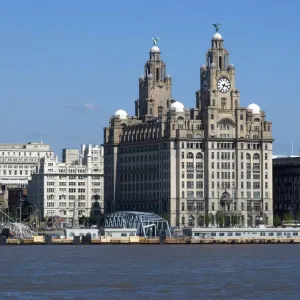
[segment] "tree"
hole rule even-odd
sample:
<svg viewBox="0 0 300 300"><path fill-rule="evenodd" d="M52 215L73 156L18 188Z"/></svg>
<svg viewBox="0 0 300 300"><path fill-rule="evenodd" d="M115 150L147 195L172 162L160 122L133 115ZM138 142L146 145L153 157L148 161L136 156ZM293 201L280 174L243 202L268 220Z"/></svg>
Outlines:
<svg viewBox="0 0 300 300"><path fill-rule="evenodd" d="M233 214L232 216L231 214L231 226L233 227L237 225L238 225L239 221L239 220L238 216Z"/></svg>
<svg viewBox="0 0 300 300"><path fill-rule="evenodd" d="M216 217L217 224L219 227L223 227L224 225L224 214L221 212L217 212Z"/></svg>
<svg viewBox="0 0 300 300"><path fill-rule="evenodd" d="M273 220L273 224L276 228L277 227L281 225L281 220L279 216L277 215L275 215Z"/></svg>
<svg viewBox="0 0 300 300"><path fill-rule="evenodd" d="M81 225L85 225L86 223L86 219L87 219L83 214L80 218L79 216L79 224Z"/></svg>
<svg viewBox="0 0 300 300"><path fill-rule="evenodd" d="M208 227L211 222L211 215L207 213L205 215L205 226Z"/></svg>
<svg viewBox="0 0 300 300"><path fill-rule="evenodd" d="M296 217L296 221L300 221L300 212L297 212L295 219Z"/></svg>
<svg viewBox="0 0 300 300"><path fill-rule="evenodd" d="M291 222L293 219L293 217L291 213L290 212L286 212L284 215L284 221L287 222Z"/></svg>

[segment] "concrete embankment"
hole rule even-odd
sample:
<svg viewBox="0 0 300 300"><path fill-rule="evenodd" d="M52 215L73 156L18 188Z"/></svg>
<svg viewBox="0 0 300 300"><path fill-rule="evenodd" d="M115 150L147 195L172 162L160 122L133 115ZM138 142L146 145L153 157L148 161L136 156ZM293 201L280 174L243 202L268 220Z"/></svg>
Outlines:
<svg viewBox="0 0 300 300"><path fill-rule="evenodd" d="M180 238L168 238L164 239L156 238L144 238L136 236L129 237L125 238L117 238L107 237L103 236L98 239L91 239L88 237L74 237L74 239L68 239L52 238L49 236L35 236L32 238L22 239L4 238L0 238L0 245L80 245L104 245L145 244L153 244L183 244L187 245L196 244L295 244L300 243L300 238L293 239L291 238L287 238L281 239L277 238L251 239L207 239L209 238L202 239Z"/></svg>

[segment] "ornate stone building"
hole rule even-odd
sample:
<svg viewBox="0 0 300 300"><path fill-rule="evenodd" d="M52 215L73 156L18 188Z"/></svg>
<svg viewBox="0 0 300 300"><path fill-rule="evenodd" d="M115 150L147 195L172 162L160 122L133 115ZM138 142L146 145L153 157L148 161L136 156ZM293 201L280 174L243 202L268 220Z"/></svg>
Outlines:
<svg viewBox="0 0 300 300"><path fill-rule="evenodd" d="M212 37L211 46L206 55L206 62L200 69L200 88L196 93L196 108L186 109L182 103L172 99L172 78L166 73L166 65L161 59L161 53L156 44L150 49L149 59L145 65L144 73L139 80L139 98L135 103L135 116L130 116L123 110L119 110L111 117L109 126L104 129L104 162L105 170L104 191L105 209L107 213L120 210L152 211L169 217L171 226L203 226L208 222L213 226L224 224L228 226L233 225L233 216L237 217L235 222L247 226L253 226L260 216L267 225L272 225L273 219L272 194L272 123L266 120L265 112L257 105L253 103L246 107L240 107L240 93L235 84L236 67L230 63L230 54L224 47L224 41L220 33L216 32Z"/></svg>

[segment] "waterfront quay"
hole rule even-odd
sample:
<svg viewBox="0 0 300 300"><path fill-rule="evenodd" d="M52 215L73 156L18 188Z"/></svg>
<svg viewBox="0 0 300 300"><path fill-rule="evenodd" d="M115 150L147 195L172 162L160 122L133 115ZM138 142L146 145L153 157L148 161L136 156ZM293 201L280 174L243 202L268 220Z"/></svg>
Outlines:
<svg viewBox="0 0 300 300"><path fill-rule="evenodd" d="M210 244L280 244L300 244L300 238L236 238L192 238L188 237L176 238L147 238L135 236L127 238L119 238L103 237L96 239L91 239L87 236L81 237L75 237L72 239L58 238L54 238L50 236L35 236L31 238L22 239L18 238L0 238L0 245L4 246L13 245L125 245L123 244L132 245L162 245L183 244L181 245Z"/></svg>

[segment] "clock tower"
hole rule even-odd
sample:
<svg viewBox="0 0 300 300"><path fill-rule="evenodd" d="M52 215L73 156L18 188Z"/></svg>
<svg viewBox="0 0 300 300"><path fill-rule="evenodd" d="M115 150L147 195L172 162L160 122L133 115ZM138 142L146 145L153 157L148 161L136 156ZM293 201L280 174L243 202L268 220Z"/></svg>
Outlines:
<svg viewBox="0 0 300 300"><path fill-rule="evenodd" d="M169 106L171 104L172 80L171 76L166 74L166 65L161 59L161 54L160 50L157 45L159 38L152 38L154 44L150 51L149 55L149 59L145 65L144 70L144 74L139 79L139 99L135 101L135 114L138 119L144 119L147 117L156 117L160 118L166 113Z"/></svg>
<svg viewBox="0 0 300 300"><path fill-rule="evenodd" d="M229 112L231 110L233 113L238 106L239 108L239 93L235 87L235 69L234 65L230 64L230 54L224 47L224 41L222 35L218 32L221 24L214 24L216 31L211 40L211 46L206 55L206 64L201 66L200 73L200 90L196 92L196 107L203 113L209 108L213 108Z"/></svg>

